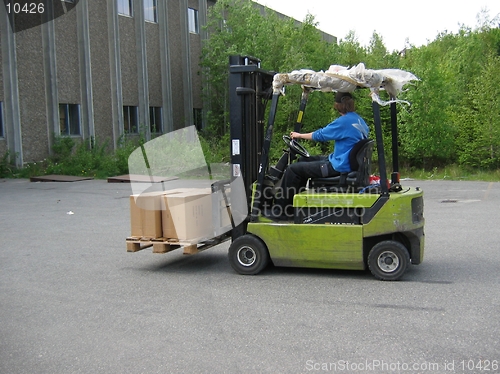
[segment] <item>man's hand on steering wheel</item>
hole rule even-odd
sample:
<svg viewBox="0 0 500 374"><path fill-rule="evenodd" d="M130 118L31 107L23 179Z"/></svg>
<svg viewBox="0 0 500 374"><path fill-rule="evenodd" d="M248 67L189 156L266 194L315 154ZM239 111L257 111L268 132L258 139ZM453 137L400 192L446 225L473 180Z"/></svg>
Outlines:
<svg viewBox="0 0 500 374"><path fill-rule="evenodd" d="M292 131L291 136L283 135L283 140L288 147L294 152L306 158L310 157L310 155L308 151L292 137L292 134L301 134Z"/></svg>
<svg viewBox="0 0 500 374"><path fill-rule="evenodd" d="M299 139L312 140L312 136L313 134L312 132L308 133L301 133L293 131L290 133L290 137L293 139Z"/></svg>

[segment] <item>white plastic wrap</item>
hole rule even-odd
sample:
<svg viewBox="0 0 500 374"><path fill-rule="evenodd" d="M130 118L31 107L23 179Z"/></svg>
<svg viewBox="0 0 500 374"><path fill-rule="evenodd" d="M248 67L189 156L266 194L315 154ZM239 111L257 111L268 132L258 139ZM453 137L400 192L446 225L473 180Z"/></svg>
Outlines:
<svg viewBox="0 0 500 374"><path fill-rule="evenodd" d="M282 91L283 86L291 84L298 84L326 92L340 91L341 92L352 92L356 87L355 82L349 82L348 80L340 79L334 76L329 75L322 72L317 72L301 69L303 70L298 70L285 74L275 74L273 82L274 93Z"/></svg>
<svg viewBox="0 0 500 374"><path fill-rule="evenodd" d="M279 73L274 76L273 87L275 93L283 92L284 85L297 84L325 92L352 92L358 87L370 88L372 100L377 102L382 105L386 105L394 101L398 101L397 96L408 82L419 80L416 76L409 72L398 69L384 69L378 70L366 69L364 64L361 63L351 68L338 65L331 65L329 69L325 72L321 71L317 72L304 69L292 71L291 73ZM391 101L384 101L379 98L379 90L386 90L391 98Z"/></svg>

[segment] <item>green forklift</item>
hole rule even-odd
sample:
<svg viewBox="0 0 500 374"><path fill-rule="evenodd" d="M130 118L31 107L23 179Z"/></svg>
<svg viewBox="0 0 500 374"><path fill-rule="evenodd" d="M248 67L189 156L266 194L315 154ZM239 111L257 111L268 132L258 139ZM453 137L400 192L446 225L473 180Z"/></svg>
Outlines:
<svg viewBox="0 0 500 374"><path fill-rule="evenodd" d="M241 178L243 182L247 217L230 231L231 241L228 254L231 266L238 274L251 275L258 274L272 262L273 266L352 270L369 270L378 280L399 280L410 265L418 265L423 261L424 244L423 192L419 187L403 187L400 182L398 160L398 136L395 92L390 92L392 148L392 172L389 180L386 166L379 100L372 100L375 132L375 139L369 139L354 147L350 155L351 171L338 177L309 180L307 188L293 197L293 219L278 222L265 216L266 209L270 208L286 167L300 156L307 158L309 154L301 143L282 135L286 148L276 165L270 165L269 153L274 133L274 124L283 85L277 84L277 74L260 68L260 59L248 56L231 56L229 65L231 161L231 179ZM294 131L300 132L308 97L314 91L338 91L345 86L349 89L388 88L384 79L377 81L376 73L366 79L368 70L363 72L364 82L350 76L340 76L333 83L315 82L316 75L308 71L297 79L291 79L285 84L301 84L302 95ZM378 156L379 183L375 184L370 180L372 155L375 148Z"/></svg>

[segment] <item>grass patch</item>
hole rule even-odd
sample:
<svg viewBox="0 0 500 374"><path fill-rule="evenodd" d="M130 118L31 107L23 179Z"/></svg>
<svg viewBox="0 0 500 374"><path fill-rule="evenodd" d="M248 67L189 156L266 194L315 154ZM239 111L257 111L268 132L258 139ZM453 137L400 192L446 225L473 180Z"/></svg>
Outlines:
<svg viewBox="0 0 500 374"><path fill-rule="evenodd" d="M105 179L109 177L128 173L128 157L137 146L137 141L132 140L128 140L124 138L119 142L119 146L114 152L109 145L109 142L97 143L92 139L81 142L69 137L55 137L53 147L53 154L48 158L38 162L26 163L23 168L18 169L11 165L11 161L8 152L0 161L0 178L27 178L38 176L54 174L59 175L86 176L98 179Z"/></svg>
<svg viewBox="0 0 500 374"><path fill-rule="evenodd" d="M432 170L428 170L411 168L402 168L400 173L402 178L409 178L421 180L438 180L467 181L481 181L496 182L500 181L500 170L486 170L465 168L457 165L451 165L440 168L433 168Z"/></svg>

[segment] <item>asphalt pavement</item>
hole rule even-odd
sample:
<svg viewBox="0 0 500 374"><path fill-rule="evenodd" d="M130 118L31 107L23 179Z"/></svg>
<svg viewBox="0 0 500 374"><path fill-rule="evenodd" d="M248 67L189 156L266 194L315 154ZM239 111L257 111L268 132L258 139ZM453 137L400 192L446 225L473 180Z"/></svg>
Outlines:
<svg viewBox="0 0 500 374"><path fill-rule="evenodd" d="M125 240L130 232L129 204L130 186L98 180L67 183L42 182L34 183L22 180L0 180L0 373L277 373L356 372L389 373L500 372L500 246L499 241L500 183L457 181L403 181L404 186L420 186L424 190L426 247L423 264L409 268L402 280L395 282L376 281L369 272L281 268L272 267L257 276L239 276L230 267L227 256L228 242L193 256L186 256L179 250L164 254L153 254L150 249L127 254ZM183 181L174 181L168 187L178 187Z"/></svg>

